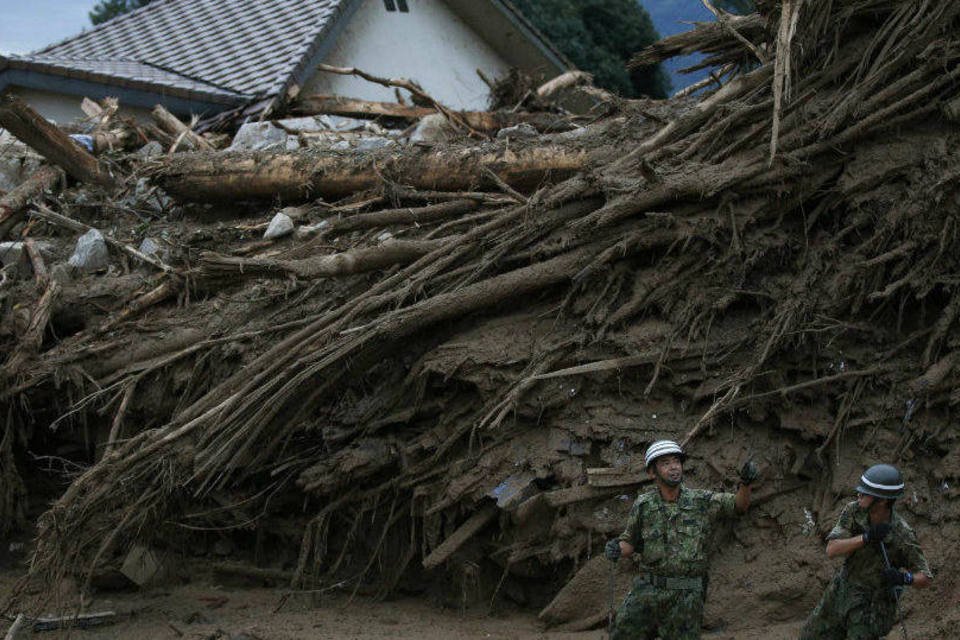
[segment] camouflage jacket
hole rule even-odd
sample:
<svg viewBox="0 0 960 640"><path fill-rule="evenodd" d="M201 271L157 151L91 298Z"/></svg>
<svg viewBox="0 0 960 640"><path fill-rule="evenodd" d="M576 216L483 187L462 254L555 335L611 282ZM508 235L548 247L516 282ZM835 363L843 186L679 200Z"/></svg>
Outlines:
<svg viewBox="0 0 960 640"><path fill-rule="evenodd" d="M701 576L706 574L708 560L707 555L707 544L716 521L722 517L732 517L735 513L735 494L692 489L681 486L680 494L676 502L665 502L656 488L639 495L630 512L626 528L619 539L633 545L642 565L652 573L667 576Z"/></svg>
<svg viewBox="0 0 960 640"><path fill-rule="evenodd" d="M913 572L922 572L932 577L931 571L913 530L898 513L894 510L891 521L892 528L884 542L891 564L896 568L905 568ZM881 573L885 565L880 545L869 544L847 556L842 569L843 576L851 585L872 591L884 591L889 588L883 579ZM868 511L860 508L857 502L853 501L844 507L835 526L827 536L827 540L842 539L858 536L868 528Z"/></svg>

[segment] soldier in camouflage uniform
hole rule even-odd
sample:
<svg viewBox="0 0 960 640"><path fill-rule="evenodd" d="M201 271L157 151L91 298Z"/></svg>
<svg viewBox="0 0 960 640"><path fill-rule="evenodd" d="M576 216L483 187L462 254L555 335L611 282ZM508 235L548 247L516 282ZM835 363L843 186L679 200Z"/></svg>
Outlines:
<svg viewBox="0 0 960 640"><path fill-rule="evenodd" d="M705 596L707 563L706 547L714 524L717 520L747 511L751 494L750 484L759 476L754 462L747 462L741 470L741 485L736 494L714 492L687 488L682 483L685 455L680 446L673 441L661 440L650 445L645 456L646 469L657 486L638 497L631 510L625 531L606 545L605 556L612 561L638 553L644 570L634 581L632 588L618 610L610 640L652 640L657 637L673 640L687 640L699 638Z"/></svg>
<svg viewBox="0 0 960 640"><path fill-rule="evenodd" d="M894 501L902 495L904 486L900 472L890 465L873 465L863 474L857 487L858 498L844 507L836 525L827 537L827 554L830 558L847 556L844 562L801 631L801 640L876 640L885 636L896 623L898 594L906 584L924 588L931 584L933 576L912 528L893 509ZM890 559L888 566L883 553Z"/></svg>

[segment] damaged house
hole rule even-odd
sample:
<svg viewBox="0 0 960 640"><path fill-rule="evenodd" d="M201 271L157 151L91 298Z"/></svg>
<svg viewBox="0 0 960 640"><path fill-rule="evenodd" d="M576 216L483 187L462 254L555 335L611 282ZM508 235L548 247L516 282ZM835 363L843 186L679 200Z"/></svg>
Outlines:
<svg viewBox="0 0 960 640"><path fill-rule="evenodd" d="M391 89L368 83L359 78L316 73L317 64L357 67L385 77L414 74L425 90L442 102L457 109L485 108L489 89L480 76L496 79L514 67L540 81L550 80L572 66L507 0L269 0L253 2L242 0L156 0L149 5L28 55L0 55L0 92L16 94L44 116L62 123L81 117L80 102L84 96L95 100L116 96L127 112L144 118L157 103L175 114L210 116L246 105L255 113L300 94L338 95L376 101L395 101L398 95Z"/></svg>

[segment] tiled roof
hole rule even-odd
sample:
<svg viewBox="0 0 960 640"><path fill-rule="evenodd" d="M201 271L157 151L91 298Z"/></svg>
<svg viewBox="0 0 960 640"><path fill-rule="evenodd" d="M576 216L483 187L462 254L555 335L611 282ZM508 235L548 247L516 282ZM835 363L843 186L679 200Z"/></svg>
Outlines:
<svg viewBox="0 0 960 640"><path fill-rule="evenodd" d="M142 66L127 69L140 77L148 67L176 76L176 83L195 82L249 97L278 94L311 52L325 30L332 26L347 0L154 0L149 5L25 57L32 60L55 59L74 68L87 63L103 72L103 64ZM155 82L165 85L170 78L155 77Z"/></svg>
<svg viewBox="0 0 960 640"><path fill-rule="evenodd" d="M10 55L0 56L0 71L4 68L33 70L68 77L85 79L134 88L155 88L158 84L173 94L180 94L205 98L210 101L231 104L244 100L248 96L145 63L131 60L113 59L73 59L42 55Z"/></svg>

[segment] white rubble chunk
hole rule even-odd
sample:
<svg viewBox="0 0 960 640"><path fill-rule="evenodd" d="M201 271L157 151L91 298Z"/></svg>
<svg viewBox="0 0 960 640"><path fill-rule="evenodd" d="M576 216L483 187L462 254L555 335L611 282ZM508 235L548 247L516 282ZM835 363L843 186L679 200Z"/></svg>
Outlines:
<svg viewBox="0 0 960 640"><path fill-rule="evenodd" d="M75 250L67 262L76 269L88 272L92 272L104 270L109 266L109 254L107 245L101 233L96 229L91 229L78 239Z"/></svg>
<svg viewBox="0 0 960 640"><path fill-rule="evenodd" d="M277 239L291 234L295 228L295 224L289 215L279 211L273 218L269 224L264 234L264 239Z"/></svg>
<svg viewBox="0 0 960 640"><path fill-rule="evenodd" d="M268 150L288 150L288 140L291 136L271 122L250 122L242 125L236 134L228 150L232 151L243 150L257 151ZM299 146L295 136L293 136L294 148Z"/></svg>
<svg viewBox="0 0 960 640"><path fill-rule="evenodd" d="M422 117L408 140L412 143L427 144L447 141L453 136L454 130L444 115L437 113Z"/></svg>

